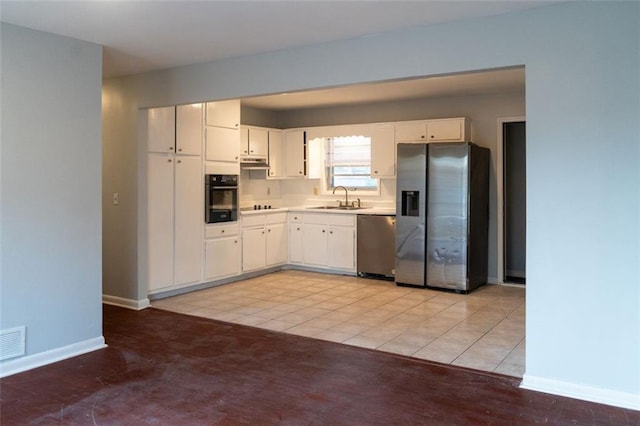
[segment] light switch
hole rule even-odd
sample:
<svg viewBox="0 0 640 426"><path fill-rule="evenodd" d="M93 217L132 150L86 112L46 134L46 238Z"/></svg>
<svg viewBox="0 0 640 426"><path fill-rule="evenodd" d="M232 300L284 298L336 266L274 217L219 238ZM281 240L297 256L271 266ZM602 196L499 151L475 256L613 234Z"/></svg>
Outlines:
<svg viewBox="0 0 640 426"><path fill-rule="evenodd" d="M113 194L113 205L119 205L119 193L115 192Z"/></svg>

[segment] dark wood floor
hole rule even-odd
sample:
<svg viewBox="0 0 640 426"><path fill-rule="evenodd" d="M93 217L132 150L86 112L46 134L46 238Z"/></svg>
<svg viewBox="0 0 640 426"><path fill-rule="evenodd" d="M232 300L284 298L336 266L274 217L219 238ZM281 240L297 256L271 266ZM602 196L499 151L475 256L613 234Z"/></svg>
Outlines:
<svg viewBox="0 0 640 426"><path fill-rule="evenodd" d="M104 306L104 334L109 348L1 379L1 425L49 424L64 425L178 425L250 424L327 425L347 424L370 425L408 424L457 425L563 424L614 425L640 424L640 412L590 403L519 389L517 379L432 363L343 345L152 309L137 312L109 306Z"/></svg>

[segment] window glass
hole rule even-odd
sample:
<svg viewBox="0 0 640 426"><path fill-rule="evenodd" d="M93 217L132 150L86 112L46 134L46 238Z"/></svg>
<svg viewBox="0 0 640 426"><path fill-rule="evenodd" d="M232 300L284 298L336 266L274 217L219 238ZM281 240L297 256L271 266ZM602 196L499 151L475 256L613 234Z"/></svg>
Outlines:
<svg viewBox="0 0 640 426"><path fill-rule="evenodd" d="M349 136L347 137L334 137L325 139L325 181L327 189L332 189L341 185L349 188L353 188L363 190L377 190L377 180L371 177L371 141L370 137L362 136Z"/></svg>

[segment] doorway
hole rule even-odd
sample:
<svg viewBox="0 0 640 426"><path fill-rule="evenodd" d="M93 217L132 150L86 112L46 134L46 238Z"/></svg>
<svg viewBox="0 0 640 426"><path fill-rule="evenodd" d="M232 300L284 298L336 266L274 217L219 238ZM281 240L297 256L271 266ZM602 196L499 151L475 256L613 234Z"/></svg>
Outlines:
<svg viewBox="0 0 640 426"><path fill-rule="evenodd" d="M526 121L502 122L503 147L503 194L504 216L504 266L503 275L505 283L526 284Z"/></svg>

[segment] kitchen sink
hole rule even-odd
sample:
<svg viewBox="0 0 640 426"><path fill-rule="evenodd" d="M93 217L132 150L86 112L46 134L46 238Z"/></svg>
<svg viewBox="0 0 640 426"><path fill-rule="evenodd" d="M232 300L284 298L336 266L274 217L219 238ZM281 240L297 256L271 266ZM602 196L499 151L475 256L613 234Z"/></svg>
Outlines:
<svg viewBox="0 0 640 426"><path fill-rule="evenodd" d="M371 207L367 207L347 206L316 206L314 207L307 207L307 209L330 210L328 209L335 210L358 210L370 208Z"/></svg>

